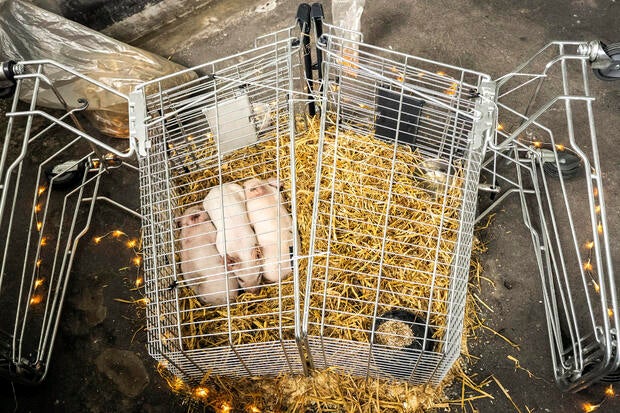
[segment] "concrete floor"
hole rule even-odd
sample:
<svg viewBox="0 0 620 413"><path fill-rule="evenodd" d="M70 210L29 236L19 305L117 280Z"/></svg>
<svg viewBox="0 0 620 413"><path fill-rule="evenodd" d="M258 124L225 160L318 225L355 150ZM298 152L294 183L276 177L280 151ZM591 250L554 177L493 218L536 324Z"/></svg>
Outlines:
<svg viewBox="0 0 620 413"><path fill-rule="evenodd" d="M0 411L169 412L188 410L166 388L145 351L145 334L141 329L143 321L131 306L118 302L116 298L129 299L136 294L127 290L134 271L121 270L132 258L128 250L121 253L113 240L107 240L100 245L84 244L78 257L48 380L37 388L15 387L15 399L10 383L0 382ZM598 39L609 42L620 41L620 4L614 1L482 1L381 1L368 1L362 20L362 30L368 43L489 73L495 78L508 71L551 40L583 40ZM578 412L585 401L596 402L604 390L599 385L578 394L563 394L554 386L539 276L533 259L529 234L521 223L517 198L508 200L498 212L492 227L481 236L490 248L482 257L486 277L496 283L483 285L482 298L494 311L482 311L488 325L520 346L518 351L491 333L483 332L469 342L471 354L480 358L468 365L468 371L479 380L493 374L506 388L521 412ZM229 55L251 47L255 36L292 24L298 1L278 0L270 11L266 1L215 1L136 40L133 44L188 66ZM620 160L620 148L615 141L620 124L620 82L606 83L595 81L592 87L597 97L596 120L607 201L609 225L612 241L620 238ZM102 234L119 227L132 236L139 236L139 222L102 204L97 211L97 220L90 235ZM104 191L137 208L137 183L133 176L113 174L104 181ZM472 405L481 413L518 411L495 384L484 389L494 398L478 400ZM599 412L620 411L620 400L616 398L602 405ZM620 269L620 243L611 242L615 268ZM539 378L531 378L506 358L511 355ZM125 361L119 366L108 361L120 350ZM124 368L128 382L113 372ZM454 388L453 395L457 396L461 388Z"/></svg>

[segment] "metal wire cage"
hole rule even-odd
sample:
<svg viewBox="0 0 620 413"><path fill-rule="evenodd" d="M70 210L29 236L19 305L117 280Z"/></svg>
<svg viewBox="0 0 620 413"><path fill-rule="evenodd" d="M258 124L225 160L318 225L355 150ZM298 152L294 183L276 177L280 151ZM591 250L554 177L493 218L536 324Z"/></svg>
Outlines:
<svg viewBox="0 0 620 413"><path fill-rule="evenodd" d="M319 39L319 50L324 53L321 138L314 205L312 236L304 308L303 332L313 368L337 367L353 375L395 378L416 383L439 383L459 355L476 207L477 186L484 140L493 131L491 96L481 96L489 77L483 74L387 50L328 34Z"/></svg>
<svg viewBox="0 0 620 413"><path fill-rule="evenodd" d="M302 373L304 368L296 340L299 314L296 259L293 274L267 286L247 298L236 297L241 293L235 273L226 265L215 270L193 256L195 250L216 260L218 253L209 247L203 235L196 235L178 222L186 218L190 207L202 209L204 198L220 192L225 185L244 185L249 178L274 179L283 190L284 206L294 216L294 152L288 148L296 134L293 114L296 102L293 90L301 88L300 41L287 29L259 39L255 49L190 69L202 74L196 80L177 87L164 88L159 80L143 85L131 97L131 115L140 120L136 129L145 139L146 156L140 158L140 189L142 205L145 285L149 303L147 307L148 351L176 374L187 379L198 379L208 372L224 376L272 376L281 373ZM245 235L237 233L234 221L247 214L241 211L234 216L222 216L222 229L228 238L221 254L229 262L233 244L246 245ZM230 208L246 208L240 200L236 205L218 205L218 211L208 211L213 222ZM208 282L216 277L228 279L228 284L216 292ZM289 253L279 261L280 266L290 265ZM257 259L251 267L258 274L261 265ZM193 260L196 264L192 271L187 264ZM298 247L295 242L291 252L295 255Z"/></svg>

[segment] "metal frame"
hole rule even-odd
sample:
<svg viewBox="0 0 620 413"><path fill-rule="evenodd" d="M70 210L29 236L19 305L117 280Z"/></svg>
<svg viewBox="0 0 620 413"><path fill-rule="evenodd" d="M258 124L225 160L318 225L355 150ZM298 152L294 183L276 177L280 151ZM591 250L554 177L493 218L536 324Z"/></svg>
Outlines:
<svg viewBox="0 0 620 413"><path fill-rule="evenodd" d="M101 93L111 93L122 99L128 98L117 91L84 76L72 69L48 60L20 62L14 77L15 85L14 99L10 110L6 114L8 121L0 161L0 237L4 239L0 272L0 297L6 310L4 314L0 340L0 373L14 380L30 384L40 383L46 377L69 278L78 245L90 227L102 177L105 173L122 165L120 159L133 156L133 143L124 150L120 150L84 132L76 115L88 108L87 101L66 102L55 87L47 72L70 74L101 88ZM64 114L39 107L38 97L41 90L51 90L65 110ZM64 136L51 146L44 140L54 127L62 127ZM75 185L68 189L57 189L68 174L73 174ZM36 168L36 181L28 182L25 173L28 168ZM16 155L9 145L18 142L18 135L22 135L19 151ZM28 108L24 110L19 99L29 100ZM45 173L55 167L62 169L49 176ZM80 212L83 206L87 208L85 217ZM58 165L70 155L72 160ZM113 157L100 154L105 152L113 153ZM23 203L30 206L26 209L22 208ZM68 118L74 125L67 123Z"/></svg>
<svg viewBox="0 0 620 413"><path fill-rule="evenodd" d="M492 178L491 187L504 187L495 205L511 193L519 194L525 225L531 232L536 260L540 273L555 379L563 391L578 391L616 371L620 365L620 355L617 350L619 325L617 294L610 250L600 161L598 153L592 94L589 83L592 57L586 44L578 42L551 42L530 59L497 81L498 106L500 122L513 125L510 129L499 131L495 142L489 142L489 156L484 166ZM566 166L567 159L581 164L583 172L576 174ZM502 164L508 161L514 169Z"/></svg>

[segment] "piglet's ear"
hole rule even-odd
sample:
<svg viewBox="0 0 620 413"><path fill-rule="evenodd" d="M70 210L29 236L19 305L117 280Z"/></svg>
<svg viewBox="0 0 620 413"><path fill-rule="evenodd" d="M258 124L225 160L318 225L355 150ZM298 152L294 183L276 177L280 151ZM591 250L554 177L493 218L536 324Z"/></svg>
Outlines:
<svg viewBox="0 0 620 413"><path fill-rule="evenodd" d="M249 192L253 194L256 192L262 191L262 185L261 181L255 178L254 178L247 180L243 185L246 192Z"/></svg>
<svg viewBox="0 0 620 413"><path fill-rule="evenodd" d="M258 197L266 193L265 189L263 185L259 183L255 186L251 186L253 187L248 188L247 196L250 197L255 198L253 197Z"/></svg>
<svg viewBox="0 0 620 413"><path fill-rule="evenodd" d="M277 177L273 177L268 179L268 185L278 189L278 190L282 188L282 182L281 180L279 186L278 183Z"/></svg>

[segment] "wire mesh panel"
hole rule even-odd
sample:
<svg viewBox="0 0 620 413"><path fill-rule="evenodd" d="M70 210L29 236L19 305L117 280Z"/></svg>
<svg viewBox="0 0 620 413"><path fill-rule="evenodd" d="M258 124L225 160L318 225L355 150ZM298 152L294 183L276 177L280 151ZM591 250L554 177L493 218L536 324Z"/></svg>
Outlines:
<svg viewBox="0 0 620 413"><path fill-rule="evenodd" d="M224 376L272 376L283 372L298 373L304 370L296 340L296 319L299 315L296 261L292 259L297 249L294 200L294 164L290 147L295 133L293 88L299 88L299 42L284 31L272 35L253 50L194 68L201 75L195 80L175 88L164 88L159 80L148 84L132 97L139 110L144 105L147 156L140 160L141 205L145 219L143 224L145 283L149 301L148 310L149 352L175 373L187 379L200 379L207 372Z"/></svg>
<svg viewBox="0 0 620 413"><path fill-rule="evenodd" d="M318 41L324 54L322 114L313 221L304 308L303 332L306 337L308 354L314 368L337 367L353 375L396 378L417 383L439 383L459 355L480 163L484 140L493 130L492 86L485 75L326 35Z"/></svg>

